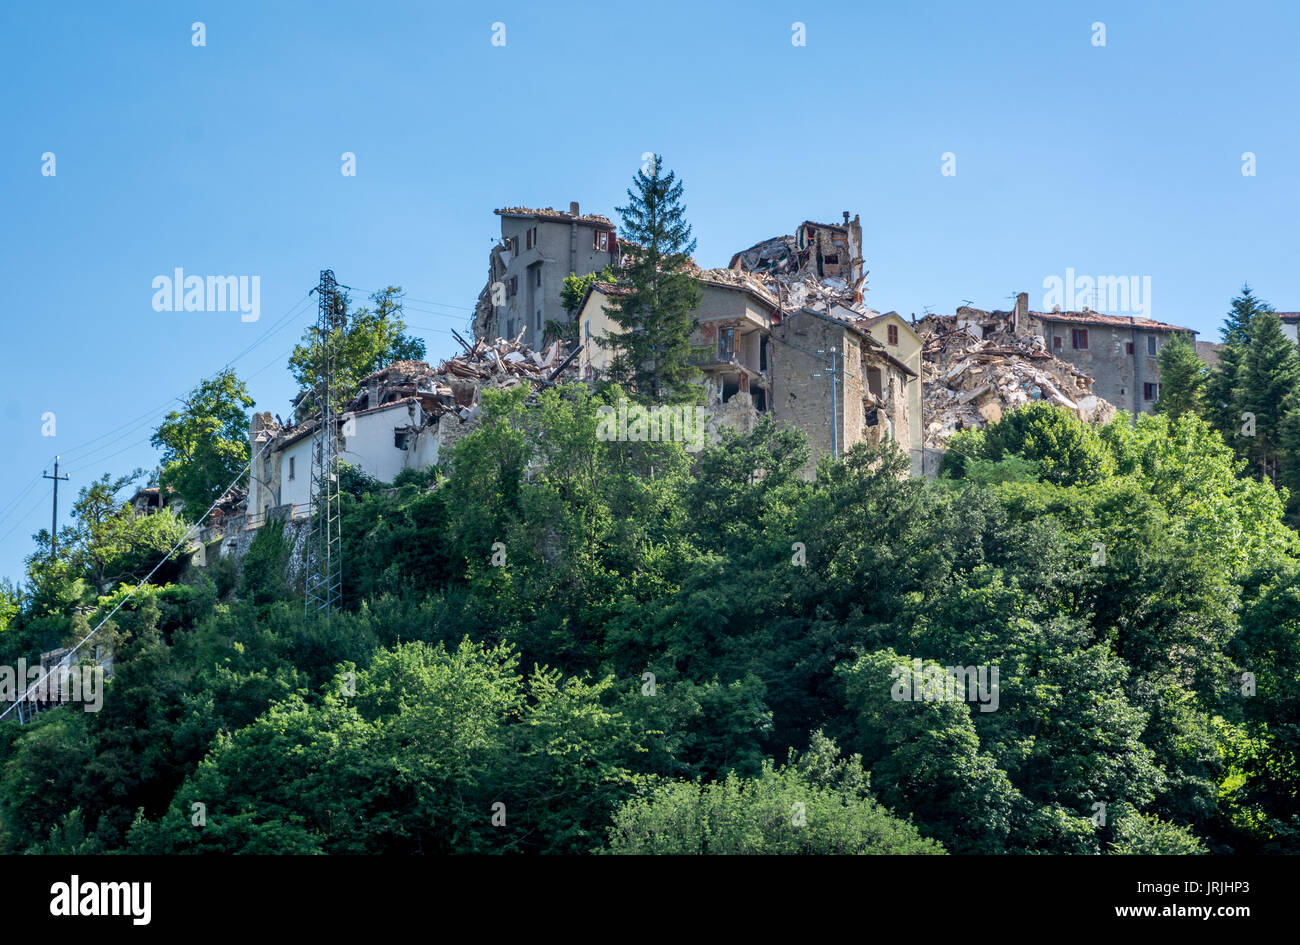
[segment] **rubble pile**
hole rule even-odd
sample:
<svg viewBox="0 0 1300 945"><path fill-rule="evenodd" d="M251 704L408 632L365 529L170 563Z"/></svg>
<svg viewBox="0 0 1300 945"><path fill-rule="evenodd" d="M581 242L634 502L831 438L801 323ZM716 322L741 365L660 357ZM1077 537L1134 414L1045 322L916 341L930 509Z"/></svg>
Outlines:
<svg viewBox="0 0 1300 945"><path fill-rule="evenodd" d="M1032 401L1043 400L1071 410L1088 423L1106 423L1116 412L1114 405L1092 393L1093 377L1048 352L1042 336L1014 335L1007 331L996 331L983 339L955 316L928 316L916 325L922 337L923 433L926 448L941 448L957 430L977 428L999 421L1005 412Z"/></svg>
<svg viewBox="0 0 1300 945"><path fill-rule="evenodd" d="M401 361L390 364L364 379L356 395L346 406L346 410L356 412L381 406L408 397L419 397L425 412L435 418L454 410L462 421L477 415L480 390L485 387L509 388L522 384L543 385L559 378L556 373L562 368L567 380L576 377L576 368L561 342L555 341L542 352L536 351L516 338L513 342L501 338L490 344L481 340L463 354L443 361L435 368L422 361Z"/></svg>
<svg viewBox="0 0 1300 945"><path fill-rule="evenodd" d="M792 264L797 257L791 255L770 266L752 266L745 263L746 255L757 252L767 244L760 245L738 256L738 264L730 269L707 270L697 274L702 277L730 281L758 287L785 311L795 311L804 307L827 311L837 306L863 317L873 317L879 313L867 307L864 302L869 272L864 271L861 276L852 282L837 276L819 277L805 266L797 267ZM767 241L775 244L780 240Z"/></svg>

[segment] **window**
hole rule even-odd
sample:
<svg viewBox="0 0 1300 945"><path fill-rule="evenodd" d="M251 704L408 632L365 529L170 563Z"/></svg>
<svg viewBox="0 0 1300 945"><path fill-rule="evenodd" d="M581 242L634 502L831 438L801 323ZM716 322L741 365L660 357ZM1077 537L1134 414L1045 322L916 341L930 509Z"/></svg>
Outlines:
<svg viewBox="0 0 1300 945"><path fill-rule="evenodd" d="M1063 343L1064 339L1060 336L1053 336L1053 348L1058 351L1063 349Z"/></svg>
<svg viewBox="0 0 1300 945"><path fill-rule="evenodd" d="M1144 383L1144 400L1149 401L1154 401L1158 400L1159 388L1159 384L1147 382L1149 383Z"/></svg>
<svg viewBox="0 0 1300 945"><path fill-rule="evenodd" d="M1077 349L1088 349L1088 329L1072 329L1072 348Z"/></svg>
<svg viewBox="0 0 1300 945"><path fill-rule="evenodd" d="M1147 353L1149 357L1155 357L1157 353L1157 338L1153 335L1149 335L1147 338Z"/></svg>
<svg viewBox="0 0 1300 945"><path fill-rule="evenodd" d="M610 232L598 230L593 232L593 250L604 252L609 250L609 242Z"/></svg>
<svg viewBox="0 0 1300 945"><path fill-rule="evenodd" d="M403 450L407 450L408 432L397 427L394 431L394 447Z"/></svg>
<svg viewBox="0 0 1300 945"><path fill-rule="evenodd" d="M542 327L542 313L539 309L535 314L535 330L540 331Z"/></svg>
<svg viewBox="0 0 1300 945"><path fill-rule="evenodd" d="M767 336L762 336L760 339L760 371L767 371L769 368L769 350L768 348L769 340ZM757 408L761 410L765 408Z"/></svg>
<svg viewBox="0 0 1300 945"><path fill-rule="evenodd" d="M899 342L898 329L897 325L891 324L887 326L887 341L890 346L897 346Z"/></svg>
<svg viewBox="0 0 1300 945"><path fill-rule="evenodd" d="M526 249L532 249L538 245L537 232L537 227L535 226L530 228L526 232Z"/></svg>
<svg viewBox="0 0 1300 945"><path fill-rule="evenodd" d="M883 382L881 370L877 367L868 367L867 372L868 390L878 398L883 398Z"/></svg>
<svg viewBox="0 0 1300 945"><path fill-rule="evenodd" d="M292 481L295 477L295 461L296 457L289 457L289 473L288 478Z"/></svg>
<svg viewBox="0 0 1300 945"><path fill-rule="evenodd" d="M534 286L538 288L542 286L542 266L536 266L534 270L535 275L534 280Z"/></svg>
<svg viewBox="0 0 1300 945"><path fill-rule="evenodd" d="M735 354L735 328L720 329L719 335L718 354L720 359L725 360L730 360Z"/></svg>
<svg viewBox="0 0 1300 945"><path fill-rule="evenodd" d="M1134 354L1134 346L1133 342L1127 342L1125 346L1126 354L1130 356Z"/></svg>
<svg viewBox="0 0 1300 945"><path fill-rule="evenodd" d="M825 263L831 265L839 265L838 253L834 254L826 254L823 258Z"/></svg>
<svg viewBox="0 0 1300 945"><path fill-rule="evenodd" d="M516 296L518 287L518 276L511 276L508 282L508 295L512 297Z"/></svg>

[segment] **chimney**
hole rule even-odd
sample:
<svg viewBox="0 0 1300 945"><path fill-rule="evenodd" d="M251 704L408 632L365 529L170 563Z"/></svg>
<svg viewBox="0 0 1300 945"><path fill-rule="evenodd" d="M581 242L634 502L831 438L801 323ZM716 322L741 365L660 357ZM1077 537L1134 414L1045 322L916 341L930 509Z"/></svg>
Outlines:
<svg viewBox="0 0 1300 945"><path fill-rule="evenodd" d="M575 217L579 216L579 204L576 200L570 203L570 215Z"/></svg>
<svg viewBox="0 0 1300 945"><path fill-rule="evenodd" d="M1019 334L1024 329L1028 311L1028 294L1024 292L1016 294L1012 323L1012 330L1014 334Z"/></svg>
<svg viewBox="0 0 1300 945"><path fill-rule="evenodd" d="M850 218L849 211L845 210L847 211L842 211L844 224L847 226L849 222Z"/></svg>

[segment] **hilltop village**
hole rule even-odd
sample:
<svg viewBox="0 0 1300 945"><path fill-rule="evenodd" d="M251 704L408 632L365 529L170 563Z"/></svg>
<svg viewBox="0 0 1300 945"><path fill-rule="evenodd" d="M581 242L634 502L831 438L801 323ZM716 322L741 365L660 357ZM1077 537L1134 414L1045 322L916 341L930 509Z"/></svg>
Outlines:
<svg viewBox="0 0 1300 945"><path fill-rule="evenodd" d="M841 455L856 444L892 442L909 457L912 476L936 476L949 438L959 430L983 427L1020 405L1041 399L1072 411L1087 422L1106 422L1118 409L1149 413L1161 395L1157 354L1175 333L1196 334L1188 328L1144 318L1079 311L1033 312L1023 291L1008 312L962 306L953 313L907 317L868 306L861 221L846 211L836 223L800 221L791 234L768 238L733 253L726 268L689 268L700 292L692 337L708 436L724 427L747 432L763 415L803 431L812 452L804 474L812 476L822 455ZM421 361L395 361L363 379L344 408L338 433L340 458L380 481L437 464L447 448L474 427L483 388L598 381L609 366L610 352L600 341L619 329L609 316L611 302L626 290L609 277L627 263L615 224L604 215L582 212L576 201L565 211L514 206L497 209L501 237L489 252L487 278L474 310L471 342L461 341L462 353L434 365ZM303 521L309 514L313 419L304 411L283 422L266 412L253 415L249 435L254 464L247 488L227 495L199 534L199 544L238 554L265 520ZM568 276L593 276L580 302L566 304L562 289ZM158 505L156 490L142 490L134 499L143 512Z"/></svg>

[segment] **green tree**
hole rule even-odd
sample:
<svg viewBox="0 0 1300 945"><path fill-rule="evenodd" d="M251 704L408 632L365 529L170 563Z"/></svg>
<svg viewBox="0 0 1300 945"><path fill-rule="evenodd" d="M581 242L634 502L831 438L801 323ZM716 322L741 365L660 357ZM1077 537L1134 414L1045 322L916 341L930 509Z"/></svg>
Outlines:
<svg viewBox="0 0 1300 945"><path fill-rule="evenodd" d="M118 494L142 474L139 469L132 473L115 478L107 473L82 489L72 507L73 526L67 536L72 540L68 555L70 562L86 576L98 594L104 594L121 581L139 582L183 539L187 529L166 507L154 514L138 515L133 507L118 498ZM163 572L159 577L163 581L175 575Z"/></svg>
<svg viewBox="0 0 1300 945"><path fill-rule="evenodd" d="M1233 299L1230 310L1221 330L1223 346L1219 352L1218 363L1207 379L1206 394L1206 413L1212 424L1222 435L1225 441L1240 453L1243 445L1240 440L1241 416L1242 410L1237 392L1241 384L1240 376L1248 343L1249 328L1256 315L1274 311L1268 303L1256 297L1248 285L1243 285L1240 295Z"/></svg>
<svg viewBox="0 0 1300 945"><path fill-rule="evenodd" d="M893 816L872 798L859 756L841 759L835 743L817 731L807 752L791 751L786 765L777 768L768 760L756 778L743 778L733 773L718 782L652 781L642 795L629 800L615 812L609 835L609 852L617 854L704 854L709 855L840 854L943 854L942 846L921 836L911 824Z"/></svg>
<svg viewBox="0 0 1300 945"><path fill-rule="evenodd" d="M560 294L560 299L568 320L561 321L551 320L546 323L546 337L558 339L570 345L577 343L579 330L577 317L580 305L591 285L597 282L616 283L619 277L617 271L609 264L600 271L580 276L572 272L564 278Z"/></svg>
<svg viewBox="0 0 1300 945"><path fill-rule="evenodd" d="M1119 820L1116 826L1116 838L1109 852L1122 855L1191 855L1204 854L1206 850L1201 842L1188 828L1161 820L1158 816L1145 814L1132 814Z"/></svg>
<svg viewBox="0 0 1300 945"><path fill-rule="evenodd" d="M957 456L998 461L1013 454L1036 464L1038 475L1045 481L1063 485L1098 483L1112 470L1113 462L1097 432L1068 410L1041 401L1031 403L1016 409L982 431L961 438L957 451ZM960 465L952 464L945 467L959 475Z"/></svg>
<svg viewBox="0 0 1300 945"><path fill-rule="evenodd" d="M1188 412L1200 415L1204 410L1207 369L1186 336L1180 332L1175 332L1167 344L1160 349L1158 360L1160 375L1160 396L1154 410L1175 419Z"/></svg>
<svg viewBox="0 0 1300 945"><path fill-rule="evenodd" d="M1300 353L1295 345L1283 332L1279 318L1271 312L1264 312L1252 319L1247 334L1247 345L1237 374L1238 380L1233 397L1247 416L1242 423L1253 424L1253 434L1248 426L1238 438L1243 453L1255 466L1261 479L1274 483L1278 483L1283 457L1284 413L1294 402L1300 387Z"/></svg>
<svg viewBox="0 0 1300 945"><path fill-rule="evenodd" d="M164 451L159 482L161 493L182 501L184 511L191 520L198 520L217 499L236 481L249 461L248 418L247 409L255 403L233 369L227 369L200 383L183 401L184 410L169 412L151 438L152 445Z"/></svg>
<svg viewBox="0 0 1300 945"><path fill-rule="evenodd" d="M355 673L355 693L339 675L322 698L310 702L295 693L234 734L218 736L213 750L180 789L160 822L140 821L131 830L134 849L158 852L325 852L329 853L588 852L601 845L601 829L631 786L624 760L636 751L623 719L602 704L612 681L588 683L540 667L523 677L511 648L464 643L452 649L415 642L377 652L370 666ZM198 799L207 805L208 825L201 831L191 827L191 804Z"/></svg>
<svg viewBox="0 0 1300 945"><path fill-rule="evenodd" d="M424 341L405 334L406 324L403 318L403 293L401 287L389 286L369 297L375 307L362 307L345 312L342 324L330 332L336 355L336 406L340 406L352 397L362 379L389 363L402 360L420 360L427 356ZM323 344L317 328L314 324L306 330L301 341L290 356L290 372L305 395L298 408L300 416L313 409L313 390L323 357ZM346 311L350 300L345 289L338 291Z"/></svg>
<svg viewBox="0 0 1300 945"><path fill-rule="evenodd" d="M638 170L627 206L616 208L622 217L630 264L624 268L621 283L628 291L612 300L608 315L618 328L597 341L613 352L608 375L639 398L659 402L691 402L700 395L694 383L700 372L692 363L691 335L695 327L693 314L699 302L699 288L687 270L695 244L681 201L683 186L672 171L664 175L661 156L655 155L648 172Z"/></svg>

